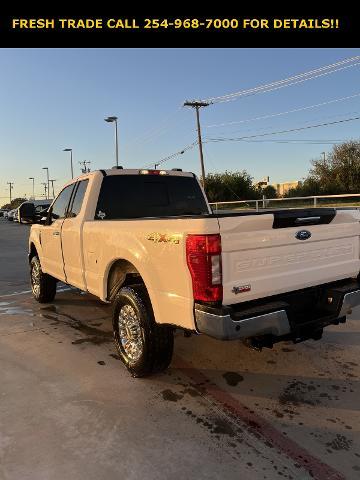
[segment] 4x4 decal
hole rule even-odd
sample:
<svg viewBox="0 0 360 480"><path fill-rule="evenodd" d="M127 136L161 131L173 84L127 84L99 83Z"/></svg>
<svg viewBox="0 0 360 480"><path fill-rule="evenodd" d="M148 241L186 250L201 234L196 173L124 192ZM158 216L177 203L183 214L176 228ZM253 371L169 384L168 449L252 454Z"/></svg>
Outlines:
<svg viewBox="0 0 360 480"><path fill-rule="evenodd" d="M155 232L150 234L146 237L147 239L156 243L170 243L179 244L180 242L180 235L176 235L176 234L171 235Z"/></svg>

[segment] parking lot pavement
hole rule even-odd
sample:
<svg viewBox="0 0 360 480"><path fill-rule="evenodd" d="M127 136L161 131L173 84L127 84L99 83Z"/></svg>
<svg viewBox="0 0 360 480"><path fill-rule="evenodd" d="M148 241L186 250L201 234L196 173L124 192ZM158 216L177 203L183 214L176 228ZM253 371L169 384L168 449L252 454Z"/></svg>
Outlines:
<svg viewBox="0 0 360 480"><path fill-rule="evenodd" d="M0 293L12 293L18 291L22 291L29 288L28 277L27 249L28 233L31 226L11 222L0 216Z"/></svg>
<svg viewBox="0 0 360 480"><path fill-rule="evenodd" d="M278 344L273 350L253 351L237 342L221 342L202 336L183 337L179 331L176 336L174 362L166 373L146 379L131 379L118 359L112 341L110 321L110 307L75 289L60 289L53 304L38 305L27 291L26 238L29 227L2 221L0 225L0 366L0 480L91 479L186 479L195 477L210 479L270 479L279 477L293 479L358 479L360 474L359 358L360 350L360 309L355 310L345 325L329 328L320 342L309 341L302 344ZM7 257L7 249L15 252Z"/></svg>

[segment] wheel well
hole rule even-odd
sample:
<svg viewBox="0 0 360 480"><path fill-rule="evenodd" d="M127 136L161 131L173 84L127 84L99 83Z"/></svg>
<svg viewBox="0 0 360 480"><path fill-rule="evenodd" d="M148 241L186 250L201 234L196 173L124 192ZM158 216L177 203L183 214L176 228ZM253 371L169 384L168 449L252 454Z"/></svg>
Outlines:
<svg viewBox="0 0 360 480"><path fill-rule="evenodd" d="M32 242L31 244L29 254L29 260L30 262L33 257L38 255L35 245Z"/></svg>
<svg viewBox="0 0 360 480"><path fill-rule="evenodd" d="M128 261L123 259L119 259L113 263L110 269L107 281L107 299L109 300L113 299L119 288L127 285L138 284L145 284L140 274L133 264Z"/></svg>

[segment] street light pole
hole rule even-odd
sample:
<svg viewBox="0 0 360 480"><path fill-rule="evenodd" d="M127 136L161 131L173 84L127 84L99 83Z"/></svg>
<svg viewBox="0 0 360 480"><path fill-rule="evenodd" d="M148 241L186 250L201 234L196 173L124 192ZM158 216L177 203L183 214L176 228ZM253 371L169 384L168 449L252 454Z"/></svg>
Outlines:
<svg viewBox="0 0 360 480"><path fill-rule="evenodd" d="M49 175L49 168L47 167L43 167L43 170L44 168L47 172L47 191L49 197L50 186Z"/></svg>
<svg viewBox="0 0 360 480"><path fill-rule="evenodd" d="M52 196L53 200L55 198L54 189L54 181L55 183L56 179L50 179L50 181L52 185L52 192L53 198Z"/></svg>
<svg viewBox="0 0 360 480"><path fill-rule="evenodd" d="M32 180L32 198L35 199L34 190L34 177L29 177L30 180Z"/></svg>
<svg viewBox="0 0 360 480"><path fill-rule="evenodd" d="M205 190L205 170L203 154L202 141L200 122L199 110L201 107L205 107L209 105L209 103L207 102L195 101L186 101L185 103L184 101L184 106L188 106L196 109L196 114L197 130L198 136L199 152L200 156L201 172L202 177L201 180L202 185Z"/></svg>
<svg viewBox="0 0 360 480"><path fill-rule="evenodd" d="M116 167L120 166L119 165L118 145L118 125L117 123L118 117L114 116L108 116L110 117L106 117L104 120L109 123L115 123L115 151L116 163Z"/></svg>
<svg viewBox="0 0 360 480"><path fill-rule="evenodd" d="M63 149L63 151L68 152L70 152L71 171L71 176L72 180L74 178L73 165L73 152L72 148L67 148Z"/></svg>

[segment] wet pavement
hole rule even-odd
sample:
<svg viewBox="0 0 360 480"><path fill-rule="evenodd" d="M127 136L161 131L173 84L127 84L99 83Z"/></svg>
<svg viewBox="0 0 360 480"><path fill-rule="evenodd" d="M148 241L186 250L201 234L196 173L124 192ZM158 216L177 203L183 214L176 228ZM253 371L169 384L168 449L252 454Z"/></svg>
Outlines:
<svg viewBox="0 0 360 480"><path fill-rule="evenodd" d="M0 480L97 479L186 479L194 477L208 479L268 479L277 478L300 479L358 479L360 475L360 391L359 384L360 362L360 309L355 309L345 325L328 328L321 342L310 341L296 345L287 342L259 352L250 350L238 342L221 342L202 336L185 337L178 331L176 335L174 361L166 373L145 379L132 379L120 362L113 345L110 318L111 306L105 305L92 296L61 286L53 304L40 305L32 299L27 282L26 243L28 227L0 220ZM10 248L14 254L6 256Z"/></svg>

